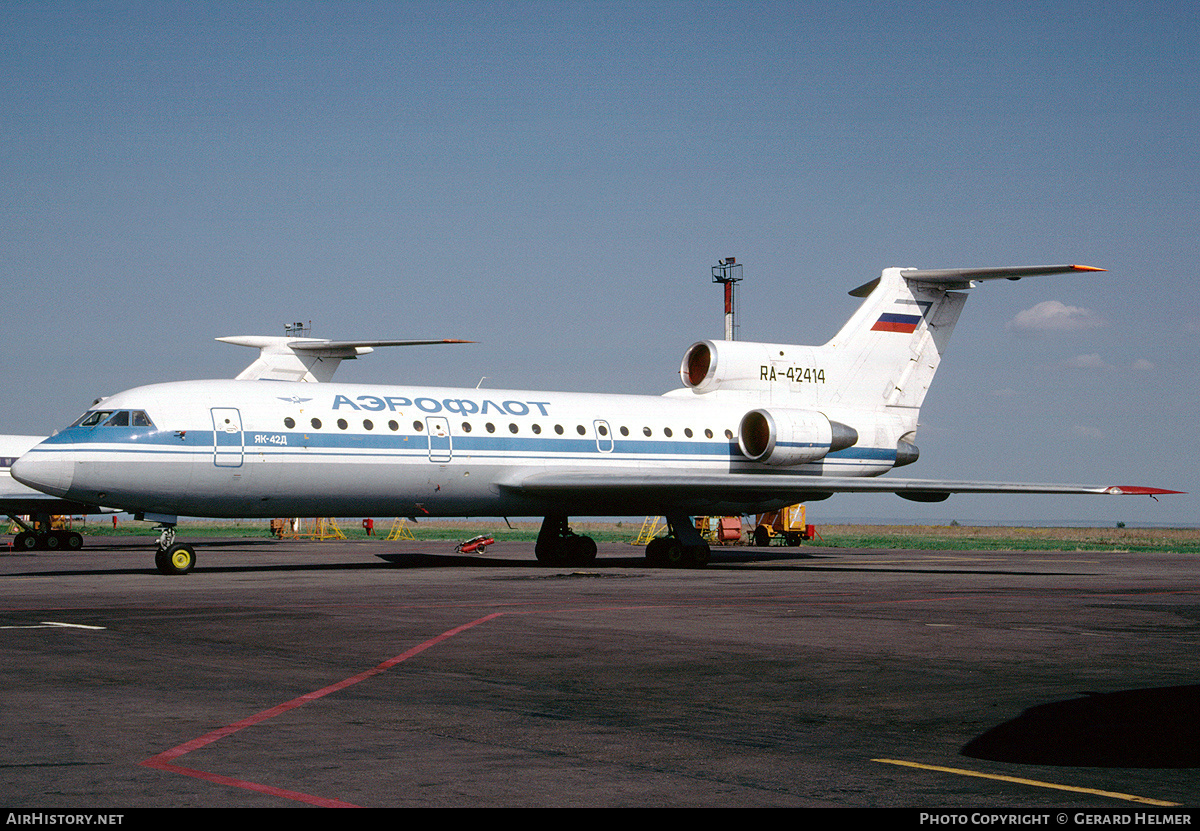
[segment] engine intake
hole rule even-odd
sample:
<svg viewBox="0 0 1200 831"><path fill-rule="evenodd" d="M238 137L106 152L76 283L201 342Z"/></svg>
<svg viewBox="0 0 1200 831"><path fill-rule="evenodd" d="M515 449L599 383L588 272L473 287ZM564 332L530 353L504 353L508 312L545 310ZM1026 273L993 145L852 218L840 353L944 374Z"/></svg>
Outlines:
<svg viewBox="0 0 1200 831"><path fill-rule="evenodd" d="M745 414L740 422L738 443L742 453L753 461L774 465L795 465L818 461L830 453L853 446L859 439L857 431L846 425L829 419L821 412L786 409L775 410L756 409Z"/></svg>

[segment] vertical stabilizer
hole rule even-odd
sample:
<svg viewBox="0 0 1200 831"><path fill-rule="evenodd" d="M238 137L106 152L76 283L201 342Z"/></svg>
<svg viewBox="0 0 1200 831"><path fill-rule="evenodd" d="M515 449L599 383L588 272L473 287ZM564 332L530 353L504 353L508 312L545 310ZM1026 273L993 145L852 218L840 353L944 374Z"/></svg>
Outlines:
<svg viewBox="0 0 1200 831"><path fill-rule="evenodd" d="M878 280L850 293L857 296L867 295L865 301L838 334L823 347L842 368L832 403L841 406L860 408L882 407L916 409L921 406L966 299L966 293L948 291L938 285L925 284L905 277L903 268L888 268Z"/></svg>
<svg viewBox="0 0 1200 831"><path fill-rule="evenodd" d="M831 403L841 406L915 411L921 406L967 298L963 290L972 288L980 281L999 279L1018 280L1026 277L1080 271L1088 272L1104 270L1080 265L1040 266L928 270L888 268L875 280L850 292L852 296L865 297L864 302L838 334L824 346L828 361L841 369Z"/></svg>

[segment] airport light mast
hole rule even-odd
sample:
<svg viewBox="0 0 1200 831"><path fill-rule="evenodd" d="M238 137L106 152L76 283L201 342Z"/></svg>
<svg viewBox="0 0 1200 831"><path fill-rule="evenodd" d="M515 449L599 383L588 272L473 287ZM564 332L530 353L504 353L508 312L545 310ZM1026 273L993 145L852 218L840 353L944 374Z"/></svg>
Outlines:
<svg viewBox="0 0 1200 831"><path fill-rule="evenodd" d="M743 279L741 275L741 264L737 264L735 257L727 257L718 261L718 265L712 267L713 283L724 283L725 313L725 328L724 339L728 341L735 341L736 320L735 316L734 289L735 284Z"/></svg>

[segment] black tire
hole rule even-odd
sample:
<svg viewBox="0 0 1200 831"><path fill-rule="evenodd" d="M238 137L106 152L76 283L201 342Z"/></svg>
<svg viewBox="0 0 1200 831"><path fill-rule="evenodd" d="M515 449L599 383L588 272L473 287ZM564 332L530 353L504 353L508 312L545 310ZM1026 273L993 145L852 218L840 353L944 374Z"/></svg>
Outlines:
<svg viewBox="0 0 1200 831"><path fill-rule="evenodd" d="M754 531L754 545L761 547L769 546L771 538L769 533L765 527L759 526Z"/></svg>
<svg viewBox="0 0 1200 831"><path fill-rule="evenodd" d="M178 544L171 547L164 552L160 550L155 557L155 564L160 572L167 575L181 575L189 573L194 567L196 562L196 552L191 546L184 544Z"/></svg>
<svg viewBox="0 0 1200 831"><path fill-rule="evenodd" d="M595 560L597 552L597 546L592 538L580 535L573 535L565 539L566 557L567 563L571 565L587 565Z"/></svg>
<svg viewBox="0 0 1200 831"><path fill-rule="evenodd" d="M663 555L663 547L666 538L658 537L649 541L645 549L645 554L647 565L654 567L659 567L665 564L665 559Z"/></svg>
<svg viewBox="0 0 1200 831"><path fill-rule="evenodd" d="M685 549L686 560L686 564L695 568L702 568L708 565L711 559L711 548L707 543L695 546L690 546Z"/></svg>

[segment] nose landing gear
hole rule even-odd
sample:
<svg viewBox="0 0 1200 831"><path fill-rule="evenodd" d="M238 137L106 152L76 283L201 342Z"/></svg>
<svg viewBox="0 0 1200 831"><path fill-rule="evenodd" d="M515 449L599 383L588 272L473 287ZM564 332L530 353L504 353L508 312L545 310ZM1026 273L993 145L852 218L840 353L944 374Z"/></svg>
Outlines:
<svg viewBox="0 0 1200 831"><path fill-rule="evenodd" d="M156 528L160 533L154 560L157 570L164 575L179 575L186 574L194 568L196 563L196 554L194 548L187 544L175 544L175 530L174 523L161 522Z"/></svg>

